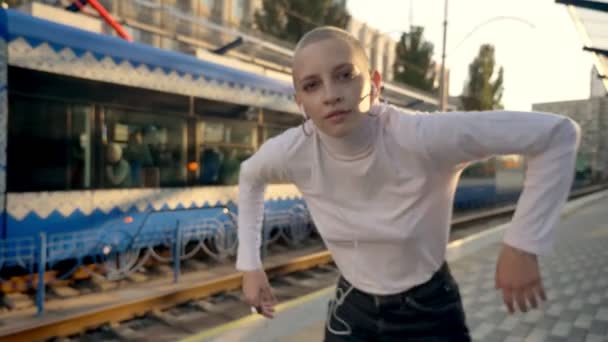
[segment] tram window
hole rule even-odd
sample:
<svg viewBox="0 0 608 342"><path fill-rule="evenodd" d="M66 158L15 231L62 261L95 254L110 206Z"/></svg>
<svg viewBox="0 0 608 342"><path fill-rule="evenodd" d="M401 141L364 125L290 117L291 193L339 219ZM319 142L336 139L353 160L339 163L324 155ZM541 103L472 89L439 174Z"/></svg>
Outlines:
<svg viewBox="0 0 608 342"><path fill-rule="evenodd" d="M204 119L208 119L212 117L220 119L235 120L242 122L251 122L255 123L258 121L258 117L260 110L259 108L240 105L223 102L219 102L200 98L196 98L194 101L194 113Z"/></svg>
<svg viewBox="0 0 608 342"><path fill-rule="evenodd" d="M71 183L70 189L92 188L92 148L91 139L92 133L90 115L93 107L87 106L79 106L73 105L71 108L70 135L70 157L68 166L71 171L69 178Z"/></svg>
<svg viewBox="0 0 608 342"><path fill-rule="evenodd" d="M263 142L282 133L288 129L302 124L303 120L302 116L289 113L275 111L264 109L264 124L262 138L262 142Z"/></svg>
<svg viewBox="0 0 608 342"><path fill-rule="evenodd" d="M114 109L107 109L105 113L105 119L102 137L104 156L103 174L104 176L103 187L108 188L178 186L186 185L186 120L174 115L162 115Z"/></svg>
<svg viewBox="0 0 608 342"><path fill-rule="evenodd" d="M266 125L279 126L287 128L297 126L303 123L304 121L303 117L299 114L288 113L284 112L280 112L267 109L264 109L264 124Z"/></svg>
<svg viewBox="0 0 608 342"><path fill-rule="evenodd" d="M91 134L90 119L91 107L55 101L50 101L11 95L9 101L9 117L8 166L7 185L8 191L42 191L87 189L91 187L91 163L92 159L90 138Z"/></svg>
<svg viewBox="0 0 608 342"><path fill-rule="evenodd" d="M197 171L197 179L196 183L202 185L233 185L238 183L238 176L241 162L251 156L256 148L257 134L255 125L251 123L225 120L226 121L215 121L199 122L197 129L197 141L199 157L199 167Z"/></svg>
<svg viewBox="0 0 608 342"><path fill-rule="evenodd" d="M278 127L266 126L268 127L264 127L263 133L264 131L263 141L265 141L271 138L279 135L285 131L288 127Z"/></svg>

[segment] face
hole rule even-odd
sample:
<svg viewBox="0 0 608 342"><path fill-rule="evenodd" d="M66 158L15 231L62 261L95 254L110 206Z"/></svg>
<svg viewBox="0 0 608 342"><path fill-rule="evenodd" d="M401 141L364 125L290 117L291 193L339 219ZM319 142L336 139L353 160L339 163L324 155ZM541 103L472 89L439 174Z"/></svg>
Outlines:
<svg viewBox="0 0 608 342"><path fill-rule="evenodd" d="M298 50L294 59L293 73L294 87L296 91L296 102L302 106L307 115L321 131L330 136L339 137L347 135L360 124L362 114L369 111L372 101L377 95L371 93L372 82L369 71L369 67L364 58L357 55L352 47L345 41L333 38L312 43ZM379 86L380 78L378 72L373 73L374 82Z"/></svg>

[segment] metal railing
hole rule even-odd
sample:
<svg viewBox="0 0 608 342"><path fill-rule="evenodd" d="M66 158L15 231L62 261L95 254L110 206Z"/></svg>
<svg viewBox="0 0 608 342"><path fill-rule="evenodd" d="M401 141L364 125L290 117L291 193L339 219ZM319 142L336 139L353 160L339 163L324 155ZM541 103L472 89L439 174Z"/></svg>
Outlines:
<svg viewBox="0 0 608 342"><path fill-rule="evenodd" d="M236 215L228 206L196 209L183 209L127 214L107 222L98 228L62 233L41 232L36 236L0 240L0 272L18 274L27 280L26 288L19 290L36 289L37 314L43 314L47 286L73 277L78 272L85 272L91 277L115 281L127 278L139 271L150 262L172 264L174 282L178 282L181 274L181 261L196 256L201 253L219 262L235 256L237 244ZM281 239L291 245L298 245L310 236L313 229L307 209L301 200L286 206L266 209L263 231L264 239L262 255L266 256L268 247ZM125 222L133 222L135 214L139 224L134 225ZM12 281L0 278L0 284Z"/></svg>

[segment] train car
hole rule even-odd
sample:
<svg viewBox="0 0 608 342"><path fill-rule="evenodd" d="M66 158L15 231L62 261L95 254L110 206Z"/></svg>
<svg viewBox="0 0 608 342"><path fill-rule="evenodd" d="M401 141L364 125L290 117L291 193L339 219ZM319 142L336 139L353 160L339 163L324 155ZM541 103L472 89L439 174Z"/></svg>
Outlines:
<svg viewBox="0 0 608 342"><path fill-rule="evenodd" d="M2 131L3 142L2 195L5 202L1 237L6 240L37 237L41 231L47 234L50 262L102 252L142 248L163 243L178 224L185 238L197 241L215 237L221 229L224 237L234 235L235 224L230 216L236 212L236 185L240 163L268 138L302 122L293 101L291 86L286 82L204 61L185 55L86 31L43 20L12 10L5 10L1 16L3 84ZM302 220L302 200L294 185L274 184L268 187L266 198L269 224L279 225Z"/></svg>
<svg viewBox="0 0 608 342"><path fill-rule="evenodd" d="M193 244L211 254L234 253L238 166L267 139L303 122L292 99L292 85L286 81L236 69L183 54L93 33L36 18L13 10L1 10L0 15L0 79L2 83L0 113L0 194L3 205L1 232L5 250L11 246L13 257L26 250L17 248L21 241L35 241L44 232L48 250L47 263L111 253L126 253L167 244L178 231L185 245ZM280 234L293 241L304 239L310 232L311 220L300 194L292 184L272 184L266 190L265 232L286 227ZM496 190L493 170L484 162L466 171L455 201L456 208L480 207L493 200Z"/></svg>

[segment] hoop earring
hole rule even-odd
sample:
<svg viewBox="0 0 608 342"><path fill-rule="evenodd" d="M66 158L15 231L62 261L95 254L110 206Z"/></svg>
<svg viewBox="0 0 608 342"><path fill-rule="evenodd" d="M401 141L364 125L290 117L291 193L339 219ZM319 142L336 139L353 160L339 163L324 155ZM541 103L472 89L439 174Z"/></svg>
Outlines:
<svg viewBox="0 0 608 342"><path fill-rule="evenodd" d="M309 137L313 134L312 133L308 133L305 128L305 127L307 123L310 119L307 117L306 117L301 125L303 131L305 136Z"/></svg>
<svg viewBox="0 0 608 342"><path fill-rule="evenodd" d="M313 134L311 133L309 134L306 130L305 128L306 124L310 119L307 115L302 104L298 104L298 107L302 116L303 116L304 120L302 124L302 129L305 135L305 136L309 137Z"/></svg>
<svg viewBox="0 0 608 342"><path fill-rule="evenodd" d="M369 110L368 115L374 117L378 117L384 114L384 113L389 105L389 103L387 99L386 98L382 101L378 101L382 104L383 104L382 109L379 114L369 114L371 113L371 109L370 107L370 112ZM379 105L378 103L377 105Z"/></svg>

